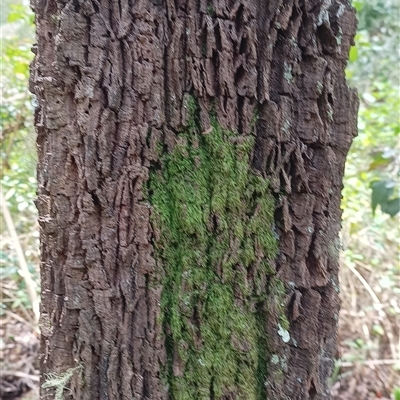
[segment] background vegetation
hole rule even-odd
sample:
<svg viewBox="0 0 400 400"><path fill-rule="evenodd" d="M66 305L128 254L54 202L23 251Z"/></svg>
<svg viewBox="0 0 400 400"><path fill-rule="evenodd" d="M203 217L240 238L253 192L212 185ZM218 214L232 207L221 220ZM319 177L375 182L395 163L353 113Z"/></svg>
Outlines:
<svg viewBox="0 0 400 400"><path fill-rule="evenodd" d="M352 1L357 10L359 23L355 46L351 51L347 73L350 85L359 89L360 105L358 122L359 134L354 141L347 159L342 202L343 210L341 288L342 308L340 322L340 336L341 358L338 363L338 375L333 377L335 398L346 399L394 398L399 380L400 359L399 320L400 308L399 223L398 214L400 206L399 193L400 160L399 133L400 99L399 94L400 72L399 39L400 3L395 0Z"/></svg>
<svg viewBox="0 0 400 400"><path fill-rule="evenodd" d="M350 85L358 88L360 99L359 124L359 136L355 139L347 161L342 203L343 211L341 287L342 305L337 366L332 379L333 391L336 399L400 398L400 389L394 387L399 381L400 336L399 331L400 302L399 229L398 213L400 208L399 191L400 157L399 139L400 127L399 120L400 106L399 89L400 71L399 39L400 4L395 0L352 1L358 12L359 24L355 47L351 51L347 73ZM34 204L36 181L35 161L36 151L32 115L35 101L27 90L31 47L35 41L32 15L26 2L3 0L0 18L2 39L1 56L0 106L1 150L2 167L0 173L2 213L0 251L1 296L0 301L0 349L1 375L0 398L32 388L37 388L38 374L36 359L38 329L35 318L35 292L38 293L38 271L39 267L37 214ZM32 390L29 395L34 398L36 392Z"/></svg>

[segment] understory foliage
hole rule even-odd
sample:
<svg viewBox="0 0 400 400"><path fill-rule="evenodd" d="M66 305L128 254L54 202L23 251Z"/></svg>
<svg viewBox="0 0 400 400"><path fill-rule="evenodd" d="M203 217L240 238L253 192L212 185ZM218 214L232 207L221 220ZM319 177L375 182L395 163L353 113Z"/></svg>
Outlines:
<svg viewBox="0 0 400 400"><path fill-rule="evenodd" d="M28 90L29 64L32 58L31 47L34 40L33 15L25 5L6 0L2 4L1 24L2 42L0 57L1 70L0 93L0 150L1 158L0 181L0 188L7 207L12 216L13 225L19 235L19 241L24 251L24 256L29 269L34 278L38 281L38 239L37 212L33 202L36 190L36 155L32 101ZM7 308L18 310L22 307L23 310L30 309L31 305L26 290L26 285L19 272L20 266L15 249L16 245L9 235L4 218L0 226L0 277L8 282L2 289L3 296L0 300L0 317ZM24 310L24 318L30 319Z"/></svg>
<svg viewBox="0 0 400 400"><path fill-rule="evenodd" d="M380 211L393 217L400 211L399 177L400 171L399 122L400 100L398 91L400 82L399 67L400 58L398 45L400 37L400 28L398 23L400 15L400 4L395 0L373 0L367 2L354 0L353 5L357 8L359 24L356 39L356 46L351 49L347 74L350 84L358 89L360 100L360 106L358 124L358 136L354 141L347 159L343 207L346 215L348 209L350 213L356 212L359 219L364 214L363 226L369 223L371 214L365 212L369 203L373 212ZM380 219L380 213L376 216Z"/></svg>
<svg viewBox="0 0 400 400"><path fill-rule="evenodd" d="M342 309L340 316L340 328L341 374L337 375L334 393L336 399L390 397L400 378L399 317L400 313L399 222L400 195L399 190L400 155L399 138L400 130L399 119L400 113L399 76L400 3L395 0L357 0L352 3L356 8L359 21L355 47L351 49L347 73L349 84L358 89L360 104L358 119L358 137L355 138L347 158L342 202L343 214L342 238L344 250L341 255L342 263L340 272ZM375 366L367 367L372 359Z"/></svg>
<svg viewBox="0 0 400 400"><path fill-rule="evenodd" d="M154 209L152 221L155 234L156 257L164 270L162 302L163 324L168 350L169 363L168 380L171 386L170 391L174 399L217 398L231 391L248 400L259 398L263 390L267 352L263 322L267 313L263 307L269 295L265 288L276 283L270 263L276 254L277 245L273 230L273 216L274 204L267 181L249 168L254 136L240 137L221 128L214 120L211 131L205 135L200 132L194 100L189 103L191 118L186 128L178 137L178 142L172 152L161 154L161 168L153 170L149 185L149 199Z"/></svg>

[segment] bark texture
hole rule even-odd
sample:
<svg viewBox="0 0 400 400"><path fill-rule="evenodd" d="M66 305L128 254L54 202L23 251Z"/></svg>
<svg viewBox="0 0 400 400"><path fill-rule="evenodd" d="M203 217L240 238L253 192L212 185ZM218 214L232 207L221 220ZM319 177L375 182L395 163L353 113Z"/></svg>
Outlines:
<svg viewBox="0 0 400 400"><path fill-rule="evenodd" d="M357 95L346 86L344 71L356 24L354 13L346 0L239 0L68 0L32 0L36 17L38 44L34 47L35 59L32 66L31 91L37 96L36 122L39 159L37 206L40 214L42 263L41 362L42 373L70 374L63 397L77 399L188 399L173 384L191 364L178 363L167 337L173 338L163 316L163 284L166 271L165 258L157 259L158 238L148 197L148 183L151 171L165 168L165 154L171 154L182 141L181 132L192 132L188 100L196 98L196 138L209 134L217 126L242 138L255 137L251 165L256 174L269 181L275 200L275 225L280 248L269 273L264 270L265 290L270 298L257 303L250 294L247 302L267 311L262 322L263 344L259 349L257 391L250 397L243 393L239 375L218 394L214 390L212 372L208 392L196 391L198 399L330 399L327 380L333 370L339 302L337 281L340 219L340 196L345 157L356 130ZM267 288L272 275L285 286L279 305L271 307L274 290ZM42 399L53 399L58 388L42 389ZM253 360L250 349L243 348L243 365ZM243 272L251 282L258 269L252 260L252 270ZM218 230L218 221L208 231ZM285 330L282 320L291 323Z"/></svg>

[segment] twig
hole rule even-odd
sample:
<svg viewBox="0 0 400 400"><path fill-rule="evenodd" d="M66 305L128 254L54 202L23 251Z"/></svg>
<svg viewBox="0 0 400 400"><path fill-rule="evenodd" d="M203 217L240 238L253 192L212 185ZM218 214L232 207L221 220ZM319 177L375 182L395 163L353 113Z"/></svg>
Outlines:
<svg viewBox="0 0 400 400"><path fill-rule="evenodd" d="M373 268L372 268L366 264L362 263L361 261L357 260L357 265L361 266L364 269L370 272L373 272Z"/></svg>
<svg viewBox="0 0 400 400"><path fill-rule="evenodd" d="M4 312L5 314L13 318L18 321L28 325L38 334L40 334L40 330L38 326L36 326L30 322L26 320L22 317L17 314L10 311L6 309Z"/></svg>
<svg viewBox="0 0 400 400"><path fill-rule="evenodd" d="M378 297L372 288L365 279L359 272L357 269L350 265L347 266L359 280L365 288L370 295L374 302L374 307L378 312L381 319L382 323L385 327L385 331L388 339L391 351L393 357L397 357L396 347L394 344L394 337L391 325L387 315L383 308L383 306ZM388 327L386 322L390 325Z"/></svg>
<svg viewBox="0 0 400 400"><path fill-rule="evenodd" d="M32 278L30 273L28 267L15 227L11 214L7 206L6 201L3 195L3 189L4 188L0 187L0 201L2 208L2 212L10 235L13 241L15 249L18 259L20 267L20 275L24 278L27 289L32 305L32 309L34 313L36 324L39 320L39 299L37 295L36 290L37 284Z"/></svg>
<svg viewBox="0 0 400 400"><path fill-rule="evenodd" d="M380 312L382 310L381 303L379 299L371 287L362 275L353 266L349 265L347 265L347 266L359 280L363 285L367 291L369 293L375 304L375 309Z"/></svg>
<svg viewBox="0 0 400 400"><path fill-rule="evenodd" d="M339 360L339 366L346 368L352 367L358 365L366 365L370 366L385 365L394 365L398 363L400 363L400 360L392 359L383 359L381 360L367 360L355 362L340 362Z"/></svg>
<svg viewBox="0 0 400 400"><path fill-rule="evenodd" d="M2 370L0 373L0 375L1 377L6 376L13 376L26 379L29 379L33 381L39 382L40 380L40 376L36 375L28 374L23 372L15 371L6 371Z"/></svg>
<svg viewBox="0 0 400 400"><path fill-rule="evenodd" d="M6 299L1 298L1 300L4 304L4 302L10 300L14 302L18 299L11 293L9 292L18 290L16 289L18 288L11 288L8 286L3 282L2 281L2 288L1 286L2 293L0 294L4 295L5 294L10 298L5 300ZM21 312L25 315L27 320L32 321L33 324L36 325L35 319L32 315L32 313L29 313L22 301L18 306L19 311Z"/></svg>

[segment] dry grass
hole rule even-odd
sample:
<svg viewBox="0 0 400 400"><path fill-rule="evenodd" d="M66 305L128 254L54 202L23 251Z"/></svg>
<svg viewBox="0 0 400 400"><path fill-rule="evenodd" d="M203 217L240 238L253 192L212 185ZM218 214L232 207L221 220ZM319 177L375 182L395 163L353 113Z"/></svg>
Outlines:
<svg viewBox="0 0 400 400"><path fill-rule="evenodd" d="M13 399L26 393L27 397L21 397L25 399L33 399L32 395L38 391L39 377L39 365L37 357L39 348L39 340L37 330L28 321L24 321L22 316L8 310L0 319L0 335L1 339L0 344L0 399Z"/></svg>
<svg viewBox="0 0 400 400"><path fill-rule="evenodd" d="M398 230L393 228L393 221L388 221L388 230L377 241L377 232L371 229L366 229L348 241L349 245L359 253L360 257L346 257L347 252L343 252L340 276L342 307L340 315L339 343L341 358L333 386L334 398L340 400L350 399L365 400L381 398L386 399L391 399L393 395L393 389L400 384L400 336L399 332L400 320L400 276L398 247L399 243ZM370 265L371 260L374 265Z"/></svg>

